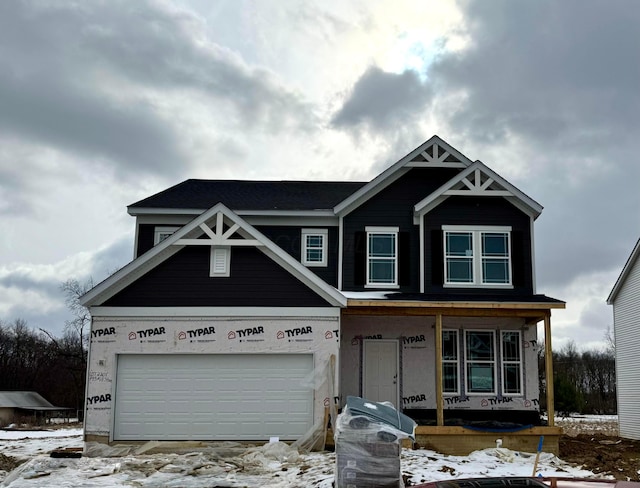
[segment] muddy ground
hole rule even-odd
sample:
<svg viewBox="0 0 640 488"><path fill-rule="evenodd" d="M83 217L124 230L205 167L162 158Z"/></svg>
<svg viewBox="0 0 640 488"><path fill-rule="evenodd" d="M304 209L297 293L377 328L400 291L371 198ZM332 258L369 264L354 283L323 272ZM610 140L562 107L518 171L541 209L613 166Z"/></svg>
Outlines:
<svg viewBox="0 0 640 488"><path fill-rule="evenodd" d="M581 422L574 419L570 422L559 420L555 423L562 427L564 434L560 440L560 458L565 461L579 465L595 473L612 476L619 480L630 481L640 481L640 441L633 441L620 438L618 434L618 426L616 421L590 422Z"/></svg>

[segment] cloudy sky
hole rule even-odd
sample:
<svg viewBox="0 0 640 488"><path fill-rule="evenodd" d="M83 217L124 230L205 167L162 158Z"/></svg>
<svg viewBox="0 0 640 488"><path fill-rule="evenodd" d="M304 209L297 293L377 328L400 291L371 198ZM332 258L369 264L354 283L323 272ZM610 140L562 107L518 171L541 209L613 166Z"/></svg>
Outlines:
<svg viewBox="0 0 640 488"><path fill-rule="evenodd" d="M537 291L567 301L567 311L553 312L554 349L573 339L581 349L601 343L613 316L605 299L640 234L640 38L640 5L624 0L448 1L359 0L303 1L198 0L74 1L9 0L0 2L0 321L7 323L19 318L58 334L69 317L59 285L69 278L99 281L132 259L134 221L125 206L187 178L246 179L368 180L436 133L470 158L481 160L545 207L536 223Z"/></svg>

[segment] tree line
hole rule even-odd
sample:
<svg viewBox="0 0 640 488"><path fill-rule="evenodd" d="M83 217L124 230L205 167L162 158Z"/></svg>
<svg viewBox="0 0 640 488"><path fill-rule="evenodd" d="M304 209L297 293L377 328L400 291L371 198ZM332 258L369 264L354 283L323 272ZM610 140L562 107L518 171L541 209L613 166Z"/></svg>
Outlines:
<svg viewBox="0 0 640 488"><path fill-rule="evenodd" d="M617 414L616 370L615 365L615 345L609 330L605 336L606 346L602 349L597 349L578 351L576 344L572 341L568 343L559 351L553 351L554 393L554 404L557 415L566 415L570 413L595 414ZM545 396L544 373L544 351L542 347L539 359L539 369L541 377L541 396ZM541 399L541 406L546 403Z"/></svg>
<svg viewBox="0 0 640 488"><path fill-rule="evenodd" d="M66 322L62 336L58 337L43 329L36 330L29 326L25 320L19 319L9 322L0 320L0 391L35 391L56 406L69 408L81 413L84 407L88 337L90 318L87 310L79 304L78 298L93 285L90 281L82 285L76 280L69 280L62 284L67 306L74 318Z"/></svg>

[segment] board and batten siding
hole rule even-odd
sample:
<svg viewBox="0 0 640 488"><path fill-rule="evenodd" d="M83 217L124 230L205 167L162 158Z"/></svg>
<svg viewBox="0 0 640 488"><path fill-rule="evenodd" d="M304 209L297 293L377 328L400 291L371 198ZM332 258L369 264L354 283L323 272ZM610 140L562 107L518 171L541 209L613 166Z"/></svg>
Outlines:
<svg viewBox="0 0 640 488"><path fill-rule="evenodd" d="M621 437L640 440L640 368L638 368L638 355L640 351L640 259L637 258L613 302L614 316L614 326L616 350L616 364L619 428Z"/></svg>

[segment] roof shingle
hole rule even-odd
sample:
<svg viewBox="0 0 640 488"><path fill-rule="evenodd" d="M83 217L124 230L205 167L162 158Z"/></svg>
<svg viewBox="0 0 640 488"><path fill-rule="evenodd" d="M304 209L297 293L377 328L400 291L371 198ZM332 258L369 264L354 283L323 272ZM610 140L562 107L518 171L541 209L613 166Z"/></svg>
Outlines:
<svg viewBox="0 0 640 488"><path fill-rule="evenodd" d="M219 202L234 210L329 210L367 183L365 182L343 182L277 181L214 180L189 179L163 191L130 205L129 208L209 209Z"/></svg>

